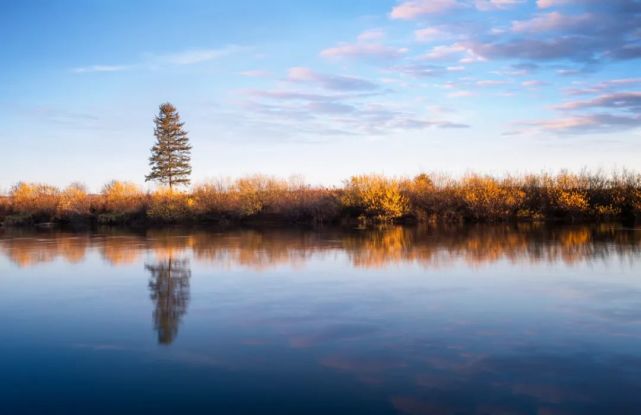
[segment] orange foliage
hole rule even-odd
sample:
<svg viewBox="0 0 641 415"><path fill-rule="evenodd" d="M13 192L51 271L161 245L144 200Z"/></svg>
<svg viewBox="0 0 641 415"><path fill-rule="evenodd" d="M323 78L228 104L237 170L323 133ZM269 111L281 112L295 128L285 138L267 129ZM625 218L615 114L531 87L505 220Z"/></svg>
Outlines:
<svg viewBox="0 0 641 415"><path fill-rule="evenodd" d="M118 181L113 181L103 187L102 194L104 210L106 212L120 214L129 214L138 212L145 209L146 202L146 198L140 187L133 183Z"/></svg>
<svg viewBox="0 0 641 415"><path fill-rule="evenodd" d="M51 186L40 184L20 183L13 187L7 197L0 197L0 219L7 224L30 223L34 221L71 220L77 218L96 219L101 223L125 223L130 221L147 219L173 222L198 220L219 221L259 220L288 222L327 223L363 221L388 222L411 220L422 222L496 222L514 219L535 221L547 219L593 220L641 218L641 175L626 172L611 175L563 172L557 175L546 174L499 178L470 174L459 179L423 174L410 179L398 179L375 175L354 176L341 188L312 187L297 179L283 180L267 176L256 175L231 181L219 181L196 186L193 190L182 192L162 189L148 195L133 183L114 181L105 186L100 195L89 195L82 185L74 184L61 191Z"/></svg>

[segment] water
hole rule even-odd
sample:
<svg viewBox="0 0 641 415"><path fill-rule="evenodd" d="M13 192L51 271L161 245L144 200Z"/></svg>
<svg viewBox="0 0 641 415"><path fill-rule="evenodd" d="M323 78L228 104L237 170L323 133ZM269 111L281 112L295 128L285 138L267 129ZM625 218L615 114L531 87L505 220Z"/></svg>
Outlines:
<svg viewBox="0 0 641 415"><path fill-rule="evenodd" d="M549 228L538 226L501 226L446 229L413 229L393 228L371 231L242 230L225 232L168 230L138 233L110 230L91 233L0 231L0 414L249 414L258 413L281 414L641 414L641 231L612 226Z"/></svg>

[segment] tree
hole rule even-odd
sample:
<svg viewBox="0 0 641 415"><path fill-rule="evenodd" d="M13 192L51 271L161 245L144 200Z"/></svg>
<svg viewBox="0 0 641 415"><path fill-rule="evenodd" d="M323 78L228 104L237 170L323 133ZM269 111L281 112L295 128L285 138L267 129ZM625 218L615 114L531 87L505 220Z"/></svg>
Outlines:
<svg viewBox="0 0 641 415"><path fill-rule="evenodd" d="M154 119L155 126L154 131L156 142L151 150L152 154L149 160L151 168L150 174L146 176L146 181L155 180L168 185L171 189L175 185L187 185L190 183L191 167L191 148L187 134L183 129L184 123L180 121L180 117L175 107L169 103L160 104L159 113Z"/></svg>

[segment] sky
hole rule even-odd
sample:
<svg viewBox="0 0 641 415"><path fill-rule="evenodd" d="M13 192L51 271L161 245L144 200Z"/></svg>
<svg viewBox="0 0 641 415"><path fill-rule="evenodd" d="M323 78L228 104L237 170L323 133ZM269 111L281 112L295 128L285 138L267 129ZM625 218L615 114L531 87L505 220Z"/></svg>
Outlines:
<svg viewBox="0 0 641 415"><path fill-rule="evenodd" d="M641 156L641 0L296 0L176 1L83 0L1 0L0 19L0 192L20 181L44 182L60 186L81 181L94 191L113 178L143 184L153 140L153 118L160 104L169 101L178 108L193 146L193 182L198 183L222 177L236 177L258 173L282 177L301 176L313 184L335 185L352 175L366 173L407 176L425 171L460 175L470 171L497 175L546 171L640 169Z"/></svg>

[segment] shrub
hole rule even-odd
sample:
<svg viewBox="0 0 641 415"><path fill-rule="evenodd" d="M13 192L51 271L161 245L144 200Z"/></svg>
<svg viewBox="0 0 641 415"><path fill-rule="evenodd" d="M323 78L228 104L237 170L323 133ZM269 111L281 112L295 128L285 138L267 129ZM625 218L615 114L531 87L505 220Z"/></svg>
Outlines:
<svg viewBox="0 0 641 415"><path fill-rule="evenodd" d="M103 187L101 194L103 201L103 211L111 214L124 215L139 213L144 211L146 206L146 196L136 184L128 182L117 181L113 181Z"/></svg>
<svg viewBox="0 0 641 415"><path fill-rule="evenodd" d="M397 180L375 175L365 175L361 176L354 176L347 182L344 191L343 202L346 207L354 209L358 212L362 212L367 216L382 221L390 221L403 217L409 210L409 203L407 197L401 192L401 182Z"/></svg>
<svg viewBox="0 0 641 415"><path fill-rule="evenodd" d="M507 179L501 182L491 177L484 177L473 175L464 178L459 189L461 197L465 205L466 213L466 217L478 220L487 220L494 221L504 219L515 216L522 207L525 197L525 192L518 188L511 179Z"/></svg>
<svg viewBox="0 0 641 415"><path fill-rule="evenodd" d="M87 193L85 186L81 184L75 183L63 190L60 196L57 212L59 217L82 216L89 215L91 210L91 200Z"/></svg>
<svg viewBox="0 0 641 415"><path fill-rule="evenodd" d="M151 194L149 206L147 213L148 217L154 220L164 222L175 222L188 219L190 218L190 207L193 206L193 199L186 194L169 188L163 188Z"/></svg>
<svg viewBox="0 0 641 415"><path fill-rule="evenodd" d="M16 185L11 189L10 194L12 209L15 213L30 215L43 220L50 220L56 213L60 197L60 191L56 188L52 186L41 184L32 184L23 182Z"/></svg>
<svg viewBox="0 0 641 415"><path fill-rule="evenodd" d="M9 214L11 205L9 197L0 195L0 217L3 217Z"/></svg>

